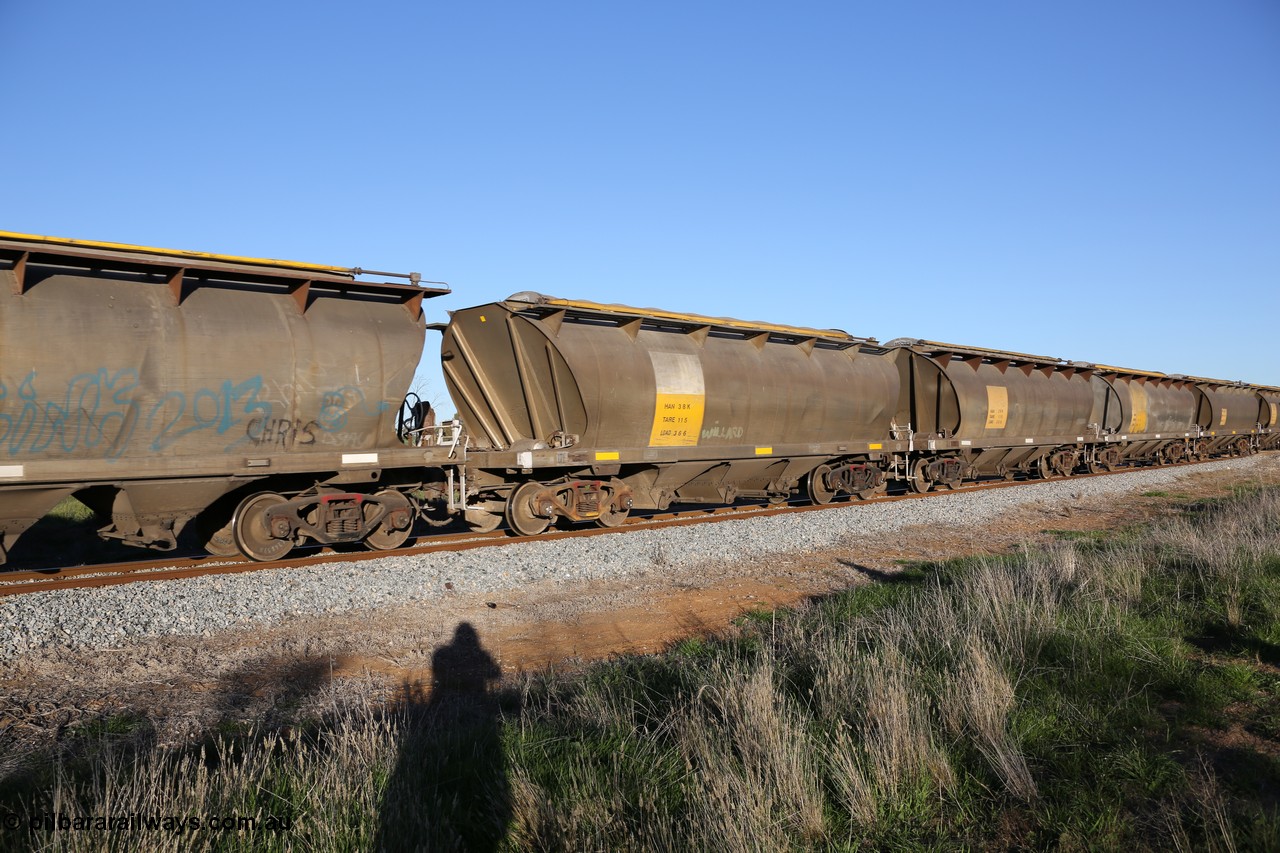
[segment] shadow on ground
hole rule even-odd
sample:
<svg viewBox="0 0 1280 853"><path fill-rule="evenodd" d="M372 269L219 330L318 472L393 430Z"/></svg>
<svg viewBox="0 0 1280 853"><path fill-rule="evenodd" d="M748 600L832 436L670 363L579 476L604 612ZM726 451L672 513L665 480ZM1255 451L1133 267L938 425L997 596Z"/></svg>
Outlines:
<svg viewBox="0 0 1280 853"><path fill-rule="evenodd" d="M431 686L427 691L420 685L405 684L404 731L397 763L385 790L375 848L388 851L427 850L497 851L506 834L512 811L510 788L502 744L500 695L492 689L502 672L480 642L478 634L470 623L459 623L451 641L433 652Z"/></svg>

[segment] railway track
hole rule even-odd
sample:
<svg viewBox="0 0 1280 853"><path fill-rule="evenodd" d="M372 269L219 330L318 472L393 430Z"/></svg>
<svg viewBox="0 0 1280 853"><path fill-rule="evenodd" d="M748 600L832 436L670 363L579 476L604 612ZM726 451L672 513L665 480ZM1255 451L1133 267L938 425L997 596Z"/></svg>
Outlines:
<svg viewBox="0 0 1280 853"><path fill-rule="evenodd" d="M517 536L502 530L487 533L461 532L421 536L414 545L392 550L339 552L329 550L278 561L264 562L204 556L184 559L169 558L0 573L0 598L54 590L95 588L140 582L172 580L348 562L505 546L510 544L618 534L639 530L845 508L850 506L929 498L941 494L958 494L1034 484L1113 476L1148 470L1144 468L1128 468L1107 472L1041 479L971 483L954 490L882 495L865 500L843 500L825 505L814 505L807 502L756 506L735 505L681 510L631 518L618 528L589 527L550 531L536 536ZM1185 462L1160 468L1193 467L1200 462Z"/></svg>

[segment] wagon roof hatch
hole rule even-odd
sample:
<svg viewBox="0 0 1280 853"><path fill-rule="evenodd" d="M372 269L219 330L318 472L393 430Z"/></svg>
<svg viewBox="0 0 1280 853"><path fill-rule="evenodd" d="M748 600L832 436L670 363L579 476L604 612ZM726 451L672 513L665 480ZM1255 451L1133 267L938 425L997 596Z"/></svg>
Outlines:
<svg viewBox="0 0 1280 853"><path fill-rule="evenodd" d="M97 269L114 266L123 269L174 267L187 271L197 270L225 274L229 277L267 277L275 279L298 279L317 282L339 283L379 292L402 290L429 297L451 293L445 282L425 281L418 272L397 273L274 259L256 258L107 242L83 240L0 231L0 247L6 254L21 253L43 258L94 261ZM360 276L374 276L406 279L408 284L356 280Z"/></svg>
<svg viewBox="0 0 1280 853"><path fill-rule="evenodd" d="M1248 388L1257 387L1239 380L1225 380L1194 376L1176 375L1171 378L1176 378L1182 380L1202 384L1225 387L1237 387Z"/></svg>
<svg viewBox="0 0 1280 853"><path fill-rule="evenodd" d="M683 313L656 309L564 299L527 291L512 295L505 303L511 310L536 313L547 316L560 312L572 317L618 320L636 320L653 322L689 329L723 330L748 334L775 335L800 341L808 340L821 341L847 346L877 343L875 338L853 336L839 329L820 329Z"/></svg>
<svg viewBox="0 0 1280 853"><path fill-rule="evenodd" d="M909 338L899 338L886 343L886 347L905 348L940 361L944 367L952 360L964 361L974 366L983 363L995 364L1003 370L1009 367L1016 367L1028 373L1034 369L1049 373L1059 371L1069 374L1090 372L1090 368L1064 362L1061 358L987 348L958 345L934 341Z"/></svg>

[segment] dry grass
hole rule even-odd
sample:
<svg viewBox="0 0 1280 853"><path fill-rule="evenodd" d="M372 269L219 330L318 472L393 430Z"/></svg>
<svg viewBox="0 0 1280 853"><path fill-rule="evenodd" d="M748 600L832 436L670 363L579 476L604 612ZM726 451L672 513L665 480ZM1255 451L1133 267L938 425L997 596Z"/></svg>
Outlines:
<svg viewBox="0 0 1280 853"><path fill-rule="evenodd" d="M388 778L403 731L392 720L377 717L369 709L337 709L330 729L309 739L287 732L267 732L258 737L216 737L203 747L179 753L152 752L140 757L105 743L90 778L81 779L62 773L48 800L20 815L24 824L46 812L56 813L69 822L112 816L180 817L183 821L233 817L253 820L233 830L193 830L188 822L181 830L97 832L58 827L40 835L42 849L77 851L121 850L156 851L249 847L257 849L292 848L308 837L323 839L323 849L358 849L371 847L383 794L379 782ZM274 832L267 823L278 820L289 825Z"/></svg>
<svg viewBox="0 0 1280 853"><path fill-rule="evenodd" d="M573 679L534 675L500 698L482 694L446 707L421 696L400 713L342 706L301 734L274 731L214 739L204 748L175 752L102 746L90 768L68 766L48 787L16 798L25 815L53 807L70 815L145 814L276 816L292 820L289 831L195 835L46 833L31 838L43 849L91 850L284 849L725 850L841 849L948 844L1246 850L1280 820L1247 810L1202 749L1185 746L1180 754L1202 757L1181 765L1159 750L1179 736L1183 720L1160 703L1193 709L1196 721L1257 694L1250 672L1223 675L1191 653L1182 639L1221 632L1255 656L1280 647L1280 495L1268 491L1160 526L1144 537L1078 544L958 565L824 600L793 614L748 622L722 639L685 643L668 656L622 660Z"/></svg>
<svg viewBox="0 0 1280 853"><path fill-rule="evenodd" d="M749 664L731 662L713 667L710 680L676 718L675 740L689 764L708 784L693 801L697 824L705 828L704 842L729 841L729 849L769 849L779 837L794 836L811 843L823 837L823 797L815 764L817 754L805 724L805 716L778 686L779 675L768 651Z"/></svg>

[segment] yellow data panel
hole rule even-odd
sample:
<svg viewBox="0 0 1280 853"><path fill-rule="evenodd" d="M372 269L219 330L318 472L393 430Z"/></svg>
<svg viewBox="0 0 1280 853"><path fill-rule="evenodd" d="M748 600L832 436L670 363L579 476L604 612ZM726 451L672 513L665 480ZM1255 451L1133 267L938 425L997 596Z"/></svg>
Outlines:
<svg viewBox="0 0 1280 853"><path fill-rule="evenodd" d="M1004 429L1007 423L1008 413L1008 389L1001 386L987 386L988 409L986 423L986 429Z"/></svg>
<svg viewBox="0 0 1280 853"><path fill-rule="evenodd" d="M1148 395L1144 387L1135 382L1131 382L1129 386L1131 402L1131 419L1128 432L1143 433L1147 432L1148 416Z"/></svg>
<svg viewBox="0 0 1280 853"><path fill-rule="evenodd" d="M695 354L650 351L649 355L653 365L656 387L654 414L649 443L651 447L696 446L698 442L705 409L705 384L700 360Z"/></svg>

